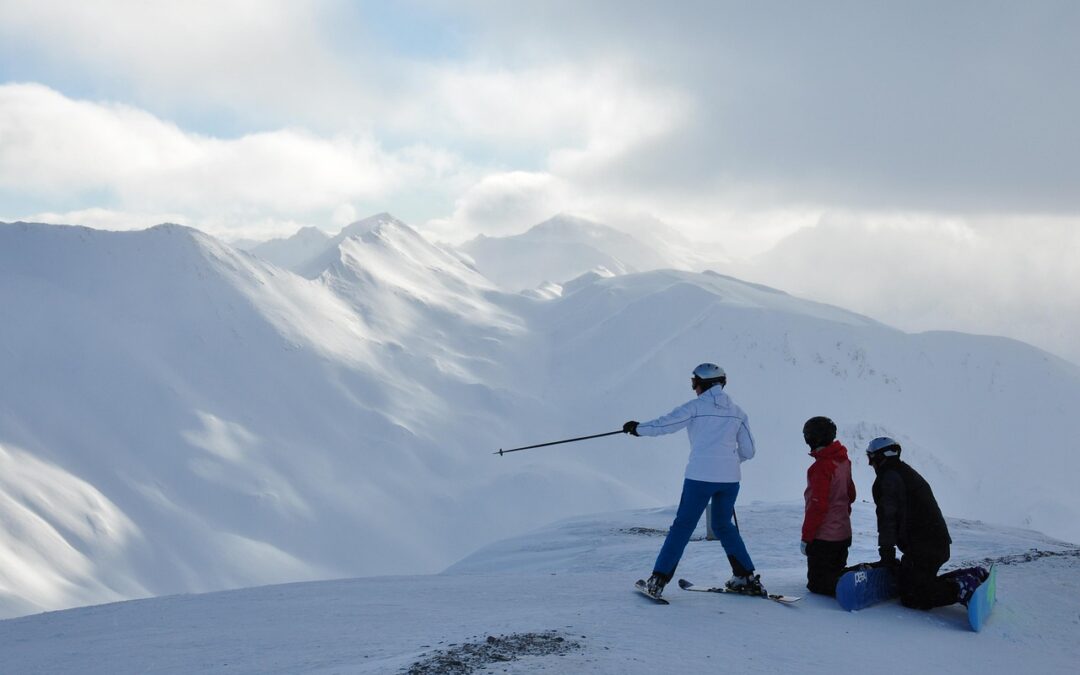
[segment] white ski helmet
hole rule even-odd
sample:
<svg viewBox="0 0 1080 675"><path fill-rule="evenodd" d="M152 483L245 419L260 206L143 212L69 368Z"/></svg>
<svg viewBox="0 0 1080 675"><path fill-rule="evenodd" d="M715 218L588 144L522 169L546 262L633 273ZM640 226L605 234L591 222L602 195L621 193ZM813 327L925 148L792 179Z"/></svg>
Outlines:
<svg viewBox="0 0 1080 675"><path fill-rule="evenodd" d="M878 455L885 457L890 457L899 456L902 448L898 442L888 437L879 437L871 440L866 449L866 454L872 458Z"/></svg>
<svg viewBox="0 0 1080 675"><path fill-rule="evenodd" d="M692 380L694 384L703 386L706 390L713 385L718 384L722 387L726 386L726 374L723 368L711 363L702 363L695 368L692 373Z"/></svg>

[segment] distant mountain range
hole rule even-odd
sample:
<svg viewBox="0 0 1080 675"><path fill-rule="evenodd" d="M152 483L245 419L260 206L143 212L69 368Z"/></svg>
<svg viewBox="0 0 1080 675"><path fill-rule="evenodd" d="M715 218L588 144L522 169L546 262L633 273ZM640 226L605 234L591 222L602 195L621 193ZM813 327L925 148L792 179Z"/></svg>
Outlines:
<svg viewBox="0 0 1080 675"><path fill-rule="evenodd" d="M452 250L465 254L466 261L501 288L511 292L535 288L546 283L563 283L593 270L617 275L660 269L700 270L723 257L717 248L693 243L658 220L634 224L634 234L576 215L558 214L520 234L501 237L479 236ZM319 258L334 255L333 251L346 238L362 234L383 223L405 224L386 213L380 213L347 226L334 237L312 227L303 228L290 237L261 243L245 242L242 248L272 263L311 278L319 275L326 266Z"/></svg>
<svg viewBox="0 0 1080 675"><path fill-rule="evenodd" d="M437 571L483 544L565 517L589 512L670 504L676 497L687 450L683 435L648 440L618 436L498 457L498 449L617 429L625 420L658 416L690 397L689 372L700 361L715 361L728 369L730 394L749 412L760 453L745 469L742 499L801 500L807 461L799 430L809 415L832 415L853 455L860 486L871 478L858 453L873 435L895 436L952 515L1034 527L1065 539L1080 540L1080 508L1072 487L1080 460L1065 442L1080 401L1080 368L1013 340L948 333L907 334L853 313L718 274L647 268L666 256L594 225L566 219L550 221L516 242L489 242L487 253L436 246L400 220L381 213L324 239L314 234L269 249L290 271L189 228L169 224L134 233L21 223L0 226L0 616L140 596L344 576ZM529 293L508 292L492 270L501 255L551 283ZM557 249L580 252L575 265L545 268ZM607 272L579 276L603 257Z"/></svg>
<svg viewBox="0 0 1080 675"><path fill-rule="evenodd" d="M462 245L461 249L472 258L480 271L502 287L513 291L534 288L544 282L565 282L593 269L602 268L617 274L623 274L663 268L685 268L683 264L667 257L631 236L608 226L567 215L560 215L539 224L519 235L504 237L487 237L482 235Z"/></svg>

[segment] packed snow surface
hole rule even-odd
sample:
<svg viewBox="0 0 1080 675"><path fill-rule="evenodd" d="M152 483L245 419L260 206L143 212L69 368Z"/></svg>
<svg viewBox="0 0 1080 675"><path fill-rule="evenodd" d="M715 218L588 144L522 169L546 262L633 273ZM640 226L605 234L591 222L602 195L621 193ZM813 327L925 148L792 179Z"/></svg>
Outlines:
<svg viewBox="0 0 1080 675"><path fill-rule="evenodd" d="M805 562L797 547L802 508L798 503L739 504L741 530L769 591L805 596L790 608L756 598L689 593L669 587L670 606L658 606L631 589L633 581L647 573L675 512L673 507L594 515L561 522L485 548L438 575L384 577L303 583L117 603L0 621L0 647L6 672L25 674L71 672L90 674L219 672L224 673L671 673L675 672L802 673L1073 673L1080 656L1080 620L1075 599L1080 591L1080 549L1032 532L950 518L954 566L998 559L998 603L982 633L973 633L961 605L920 612L890 601L852 614L841 610L833 598L805 594ZM700 527L676 574L706 585L722 581L730 571L719 542L706 540ZM874 559L872 504L855 504L852 561Z"/></svg>

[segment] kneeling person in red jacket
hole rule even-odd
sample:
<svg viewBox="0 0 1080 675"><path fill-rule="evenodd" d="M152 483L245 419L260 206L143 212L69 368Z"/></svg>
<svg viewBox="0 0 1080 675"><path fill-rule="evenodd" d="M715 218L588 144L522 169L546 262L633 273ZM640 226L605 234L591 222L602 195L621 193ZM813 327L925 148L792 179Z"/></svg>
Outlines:
<svg viewBox="0 0 1080 675"><path fill-rule="evenodd" d="M807 588L814 593L835 596L836 584L846 565L852 534L850 518L851 506L856 496L851 467L846 448L836 439L836 426L830 418L818 416L810 419L804 424L803 435L814 461L807 471L807 487L805 491L805 513L801 538L801 550L807 558Z"/></svg>

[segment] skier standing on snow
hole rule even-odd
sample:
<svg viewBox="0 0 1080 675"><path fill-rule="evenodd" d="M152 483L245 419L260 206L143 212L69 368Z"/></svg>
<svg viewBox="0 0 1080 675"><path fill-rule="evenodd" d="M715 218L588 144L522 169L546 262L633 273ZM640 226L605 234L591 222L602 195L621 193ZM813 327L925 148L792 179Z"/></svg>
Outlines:
<svg viewBox="0 0 1080 675"><path fill-rule="evenodd" d="M903 604L908 607L925 610L960 602L966 605L977 586L988 577L988 571L981 567L959 569L941 576L936 575L940 568L950 557L951 537L930 486L912 467L900 460L901 446L892 438L880 437L870 441L866 450L869 464L875 469L876 475L872 490L876 507L880 561L875 566L895 567ZM897 564L895 548L904 554Z"/></svg>
<svg viewBox="0 0 1080 675"><path fill-rule="evenodd" d="M807 472L807 487L805 491L805 512L801 537L801 551L807 558L807 588L814 593L835 596L837 582L847 563L848 551L852 541L850 515L856 492L846 448L836 438L836 426L830 418L818 416L807 420L803 428L803 436L814 460Z"/></svg>
<svg viewBox="0 0 1080 675"><path fill-rule="evenodd" d="M731 562L733 577L725 584L730 590L758 594L762 592L761 583L737 527L732 521L741 477L740 464L754 456L755 450L746 415L723 390L727 380L723 368L706 362L693 369L691 383L697 397L659 418L647 422L627 421L622 431L635 436L659 436L686 428L691 448L677 514L654 565L647 587L650 594L659 597L664 587L671 579L687 544L706 506L712 500L712 526Z"/></svg>

